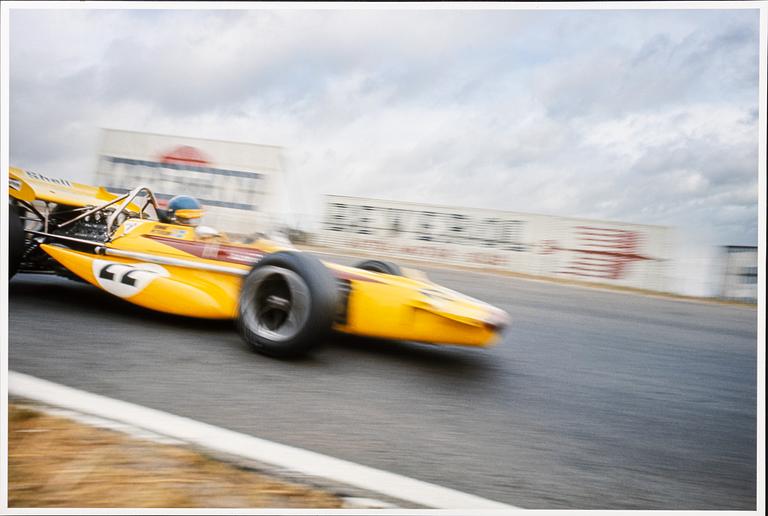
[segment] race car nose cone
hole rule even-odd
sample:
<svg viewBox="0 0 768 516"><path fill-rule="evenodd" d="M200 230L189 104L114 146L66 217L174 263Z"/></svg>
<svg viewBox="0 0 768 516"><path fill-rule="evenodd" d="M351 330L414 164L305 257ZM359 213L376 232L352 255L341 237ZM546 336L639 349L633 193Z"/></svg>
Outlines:
<svg viewBox="0 0 768 516"><path fill-rule="evenodd" d="M507 312L499 309L495 309L490 312L488 317L485 319L484 324L490 329L495 332L500 333L509 326L511 322L511 318Z"/></svg>

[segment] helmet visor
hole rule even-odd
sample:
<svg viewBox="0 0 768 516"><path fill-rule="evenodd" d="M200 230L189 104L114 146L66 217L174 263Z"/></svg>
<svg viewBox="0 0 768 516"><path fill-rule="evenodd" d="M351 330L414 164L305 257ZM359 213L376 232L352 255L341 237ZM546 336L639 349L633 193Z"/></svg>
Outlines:
<svg viewBox="0 0 768 516"><path fill-rule="evenodd" d="M204 213L202 209L179 209L174 213L177 223L185 225L197 225L199 224Z"/></svg>
<svg viewBox="0 0 768 516"><path fill-rule="evenodd" d="M180 218L188 219L201 218L204 213L202 209L197 208L193 209L179 209L174 212L177 218L182 219Z"/></svg>

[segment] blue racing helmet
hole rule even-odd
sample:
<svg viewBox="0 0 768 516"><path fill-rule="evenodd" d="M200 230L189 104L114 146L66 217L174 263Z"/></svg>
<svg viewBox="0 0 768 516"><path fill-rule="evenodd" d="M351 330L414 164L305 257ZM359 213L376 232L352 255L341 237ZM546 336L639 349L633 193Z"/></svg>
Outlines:
<svg viewBox="0 0 768 516"><path fill-rule="evenodd" d="M169 200L167 207L167 214L170 220L178 224L193 226L197 226L204 214L202 206L198 200L192 197L184 195L178 195Z"/></svg>

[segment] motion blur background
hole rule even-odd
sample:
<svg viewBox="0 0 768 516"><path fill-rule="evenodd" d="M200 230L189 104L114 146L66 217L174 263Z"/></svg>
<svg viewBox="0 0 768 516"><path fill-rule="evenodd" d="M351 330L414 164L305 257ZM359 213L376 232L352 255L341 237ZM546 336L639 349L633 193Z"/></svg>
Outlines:
<svg viewBox="0 0 768 516"><path fill-rule="evenodd" d="M39 173L118 188L133 187L140 178L163 194L192 193L209 202L210 221L222 230L249 233L237 220L288 228L311 243L372 249L377 253L483 265L532 274L582 279L698 296L719 296L755 300L757 283L759 11L755 9L525 10L370 10L250 9L13 9L10 14L10 163ZM163 135L143 139L137 132Z"/></svg>
<svg viewBox="0 0 768 516"><path fill-rule="evenodd" d="M757 126L758 16L756 10L704 11L285 11L14 10L11 26L11 160L15 165L90 183L94 180L100 126L282 146L270 163L222 149L199 164L215 168L239 158L243 166L277 172L281 193L269 211L293 227L313 233L322 229L323 212L324 194L341 194L550 215L617 220L676 228L655 238L633 232L619 234L616 244L629 254L642 255L626 240L646 236L656 248L651 259L664 261L664 280L650 280L649 287L696 295L724 295L722 245L755 246L757 234ZM514 245L568 247L552 234L534 235L519 227ZM140 142L130 151L145 162L173 149L169 140L166 147ZM756 273L737 280L756 286ZM117 186L130 186L142 175L138 173ZM616 234L615 230L595 229L600 237ZM191 190L181 183L169 194ZM558 272L568 264L547 268ZM155 167L158 176L169 170Z"/></svg>

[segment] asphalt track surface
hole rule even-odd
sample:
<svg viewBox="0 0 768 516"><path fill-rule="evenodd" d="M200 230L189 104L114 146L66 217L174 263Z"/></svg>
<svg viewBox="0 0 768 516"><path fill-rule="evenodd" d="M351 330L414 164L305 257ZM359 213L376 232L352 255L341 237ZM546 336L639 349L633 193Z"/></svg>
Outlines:
<svg viewBox="0 0 768 516"><path fill-rule="evenodd" d="M538 509L619 509L756 510L756 351L757 313L754 308L670 300L579 288L462 271L430 270L430 277L437 282L502 307L513 316L513 325L499 346L485 350L339 337L332 338L309 359L282 362L253 353L227 322L211 322L164 315L136 307L85 284L57 278L19 275L9 285L9 368L83 390L142 405L296 447L303 448L525 508Z"/></svg>

